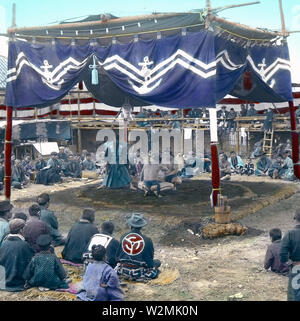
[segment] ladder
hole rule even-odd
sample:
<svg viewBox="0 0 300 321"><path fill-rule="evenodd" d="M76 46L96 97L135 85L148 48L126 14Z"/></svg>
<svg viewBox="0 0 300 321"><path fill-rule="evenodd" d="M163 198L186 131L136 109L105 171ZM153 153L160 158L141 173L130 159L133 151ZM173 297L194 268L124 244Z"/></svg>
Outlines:
<svg viewBox="0 0 300 321"><path fill-rule="evenodd" d="M273 140L274 129L273 127L271 132L264 131L263 147L263 151L267 154L267 156L271 158L272 154Z"/></svg>

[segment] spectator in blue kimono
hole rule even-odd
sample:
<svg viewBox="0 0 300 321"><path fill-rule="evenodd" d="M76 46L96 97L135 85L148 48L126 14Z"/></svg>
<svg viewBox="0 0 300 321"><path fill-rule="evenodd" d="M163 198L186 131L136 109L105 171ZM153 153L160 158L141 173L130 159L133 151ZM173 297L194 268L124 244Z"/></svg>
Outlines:
<svg viewBox="0 0 300 321"><path fill-rule="evenodd" d="M142 107L140 111L138 114L137 114L135 118L147 118L147 114L144 111ZM149 125L149 122L143 121L139 121L138 120L137 125L141 127L145 127L145 126Z"/></svg>
<svg viewBox="0 0 300 321"><path fill-rule="evenodd" d="M48 160L47 165L48 172L47 175L47 185L56 183L61 182L61 178L60 174L61 170L61 164L59 160L57 159L58 155L56 152L52 152L51 154L51 158Z"/></svg>
<svg viewBox="0 0 300 321"><path fill-rule="evenodd" d="M32 164L32 163L30 155L26 154L26 155L23 161L22 162L22 166L25 172L25 174L27 177L32 179L33 178L34 168Z"/></svg>
<svg viewBox="0 0 300 321"><path fill-rule="evenodd" d="M256 109L255 110L255 106L254 104L250 104L250 108L248 110L246 114L246 116L254 116L258 115L258 113Z"/></svg>
<svg viewBox="0 0 300 321"><path fill-rule="evenodd" d="M51 250L51 244L52 238L47 234L38 236L37 243L41 251L35 255L27 267L24 273L24 278L26 279L26 283L25 287L39 287L52 290L65 288L69 288L67 281L66 283L67 274L58 258Z"/></svg>
<svg viewBox="0 0 300 321"><path fill-rule="evenodd" d="M228 126L227 127L228 131L235 131L236 125L235 121L234 121L237 115L237 114L234 110L234 108L231 108L228 114L227 118L228 122L227 121Z"/></svg>
<svg viewBox="0 0 300 321"><path fill-rule="evenodd" d="M80 164L78 160L76 158L75 160L72 154L71 156L70 154L68 163L66 165L65 170L64 172L65 176L75 178L81 178L82 174L82 172Z"/></svg>
<svg viewBox="0 0 300 321"><path fill-rule="evenodd" d="M38 205L39 205L41 210L40 217L41 221L45 222L49 226L50 230L50 235L52 238L52 242L53 246L57 246L64 245L65 241L60 232L58 228L58 222L54 212L49 210L50 198L49 194L45 193L38 195L37 201Z"/></svg>
<svg viewBox="0 0 300 321"><path fill-rule="evenodd" d="M58 159L64 162L68 162L68 156L65 152L65 148L62 146L59 147L59 148Z"/></svg>
<svg viewBox="0 0 300 321"><path fill-rule="evenodd" d="M83 170L96 171L96 167L94 162L91 159L91 154L89 153L86 154L86 158L87 159L83 160L82 164L82 168Z"/></svg>
<svg viewBox="0 0 300 321"><path fill-rule="evenodd" d="M94 261L88 264L83 277L83 282L81 291L77 295L78 299L85 301L123 301L123 294L117 274L113 268L105 262L105 258L106 250L104 246L100 245L92 245L92 256Z"/></svg>
<svg viewBox="0 0 300 321"><path fill-rule="evenodd" d="M11 186L17 189L21 189L26 185L28 184L30 178L26 177L26 176L23 166L22 168L21 160L17 159L16 159L12 170L12 174L11 181L12 179Z"/></svg>
<svg viewBox="0 0 300 321"><path fill-rule="evenodd" d="M264 131L269 132L271 132L272 128L273 118L273 112L271 108L269 108L265 115L266 115L266 118L264 122Z"/></svg>
<svg viewBox="0 0 300 321"><path fill-rule="evenodd" d="M132 229L121 237L119 249L117 255L119 263L118 263L116 268L118 275L130 280L153 279L157 277L159 273L160 261L154 258L154 248L152 240L141 232L142 228L148 224L147 220L139 213L133 213L127 221L128 224Z"/></svg>
<svg viewBox="0 0 300 321"><path fill-rule="evenodd" d="M71 229L68 234L66 241L65 246L62 252L63 259L70 261L74 263L83 263L83 255L90 241L91 237L95 234L99 233L98 228L93 224L95 219L95 211L92 209L84 209L81 218Z"/></svg>
<svg viewBox="0 0 300 321"><path fill-rule="evenodd" d="M268 172L268 174L271 178L276 179L280 178L284 171L283 166L283 161L281 156L279 154L273 162Z"/></svg>
<svg viewBox="0 0 300 321"><path fill-rule="evenodd" d="M11 217L12 216L11 211L13 207L13 205L8 201L0 201L0 247L4 238L9 232L9 220Z"/></svg>
<svg viewBox="0 0 300 321"><path fill-rule="evenodd" d="M39 155L38 161L36 162L35 167L36 173L37 171L35 182L37 184L42 184L46 185L47 184L47 180L48 172L46 169L47 165L47 163L44 159L42 155Z"/></svg>
<svg viewBox="0 0 300 321"><path fill-rule="evenodd" d="M260 140L254 144L254 149L251 155L251 158L259 157L261 155L262 151L263 143L263 139Z"/></svg>
<svg viewBox="0 0 300 321"><path fill-rule="evenodd" d="M260 176L264 176L268 175L268 172L271 167L272 161L267 157L265 152L262 152L261 156L256 165L257 167L257 169L255 171L255 175Z"/></svg>
<svg viewBox="0 0 300 321"><path fill-rule="evenodd" d="M240 156L238 155L233 151L232 151L230 155L229 161L231 166L232 172L240 174L243 169L244 165L244 164Z"/></svg>
<svg viewBox="0 0 300 321"><path fill-rule="evenodd" d="M295 179L294 172L293 160L291 159L288 151L285 151L283 155L284 159L283 162L282 167L284 171L282 174L282 178L286 180L293 180Z"/></svg>
<svg viewBox="0 0 300 321"><path fill-rule="evenodd" d="M12 219L9 224L10 233L6 236L0 249L0 265L5 268L5 291L20 291L24 289L25 281L23 275L34 254L33 250L25 240L23 234L23 229L25 225L25 221L17 218L18 219Z"/></svg>

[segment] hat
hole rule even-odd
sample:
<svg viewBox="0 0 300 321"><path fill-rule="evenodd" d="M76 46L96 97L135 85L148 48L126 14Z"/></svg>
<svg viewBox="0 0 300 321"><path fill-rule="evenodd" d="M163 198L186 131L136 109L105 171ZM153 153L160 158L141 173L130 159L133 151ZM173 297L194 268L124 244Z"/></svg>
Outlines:
<svg viewBox="0 0 300 321"><path fill-rule="evenodd" d="M13 232L17 232L25 226L25 221L23 219L18 218L10 220L9 225L10 232L15 233Z"/></svg>
<svg viewBox="0 0 300 321"><path fill-rule="evenodd" d="M133 213L129 219L127 221L128 224L133 227L137 227L137 228L145 226L148 223L146 219L144 218L142 214L138 213Z"/></svg>
<svg viewBox="0 0 300 321"><path fill-rule="evenodd" d="M8 201L1 201L0 204L0 212L4 212L9 211L13 208L13 205Z"/></svg>
<svg viewBox="0 0 300 321"><path fill-rule="evenodd" d="M39 246L44 247L51 244L52 239L51 238L49 234L43 234L41 235L37 238L36 243Z"/></svg>

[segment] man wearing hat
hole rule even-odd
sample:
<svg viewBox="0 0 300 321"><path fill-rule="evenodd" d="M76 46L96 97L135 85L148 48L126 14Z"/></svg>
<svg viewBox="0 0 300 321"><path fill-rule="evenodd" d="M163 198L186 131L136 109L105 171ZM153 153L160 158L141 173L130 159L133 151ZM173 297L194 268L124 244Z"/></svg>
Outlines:
<svg viewBox="0 0 300 321"><path fill-rule="evenodd" d="M1 201L0 204L0 247L4 238L9 232L9 224L8 222L12 215L11 213L11 209L13 208L12 204L8 201Z"/></svg>
<svg viewBox="0 0 300 321"><path fill-rule="evenodd" d="M23 229L25 225L25 221L17 218L18 219L12 219L9 223L9 227L10 233L5 238L0 249L0 265L5 268L5 291L18 291L24 289L25 280L23 277L26 268L30 262L34 254L33 250L25 240L23 236Z"/></svg>
<svg viewBox="0 0 300 321"><path fill-rule="evenodd" d="M56 217L54 213L48 209L50 201L50 197L48 193L43 193L38 196L37 201L38 205L39 205L41 210L40 217L41 221L45 222L49 226L50 230L50 234L52 238L52 242L54 246L64 245L65 241L62 236L58 228L58 222Z"/></svg>
<svg viewBox="0 0 300 321"><path fill-rule="evenodd" d="M279 253L281 262L289 265L289 277L287 299L289 301L300 301L300 288L299 284L300 268L300 209L297 209L294 216L294 220L296 221L296 226L292 229L287 231L282 239Z"/></svg>
<svg viewBox="0 0 300 321"><path fill-rule="evenodd" d="M272 164L271 160L267 157L265 152L261 152L259 156L260 156L260 158L256 164L257 168L255 171L255 175L260 176L267 176L268 174L269 169L270 169Z"/></svg>
<svg viewBox="0 0 300 321"><path fill-rule="evenodd" d="M252 102L250 105L250 107L247 112L246 116L254 116L258 115L257 110L256 112L255 106Z"/></svg>
<svg viewBox="0 0 300 321"><path fill-rule="evenodd" d="M59 152L57 156L59 157L57 158L64 162L67 162L68 160L68 156L65 152L65 148L62 146L59 147Z"/></svg>
<svg viewBox="0 0 300 321"><path fill-rule="evenodd" d="M121 237L120 244L117 254L118 260L119 262L116 268L119 275L127 279L133 280L146 279L152 279L157 277L159 272L158 268L161 264L159 260L154 260L154 247L151 238L148 237L141 233L141 229L147 225L147 220L139 213L133 213L127 221L132 230Z"/></svg>
<svg viewBox="0 0 300 321"><path fill-rule="evenodd" d="M68 234L66 241L65 246L62 252L63 259L67 260L74 263L83 263L83 254L87 247L92 236L95 234L99 233L98 228L93 224L95 219L95 213L94 209L86 208L88 209L84 209L80 220L72 227Z"/></svg>

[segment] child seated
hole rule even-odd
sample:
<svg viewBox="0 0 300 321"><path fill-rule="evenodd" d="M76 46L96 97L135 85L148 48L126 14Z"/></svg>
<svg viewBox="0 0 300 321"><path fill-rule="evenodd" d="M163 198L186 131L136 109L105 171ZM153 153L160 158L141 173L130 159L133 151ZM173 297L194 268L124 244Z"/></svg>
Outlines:
<svg viewBox="0 0 300 321"><path fill-rule="evenodd" d="M119 281L117 274L111 266L104 262L106 253L106 249L101 245L92 245L92 256L94 261L88 264L85 271L83 278L83 286L82 290L78 293L77 297L81 300L86 301L123 301L123 294Z"/></svg>
<svg viewBox="0 0 300 321"><path fill-rule="evenodd" d="M254 174L255 170L254 164L253 163L251 159L252 158L248 158L248 159L241 172L241 176L242 175L244 174L249 176Z"/></svg>
<svg viewBox="0 0 300 321"><path fill-rule="evenodd" d="M271 267L271 271L277 273L287 275L289 270L289 267L285 264L281 263L279 254L281 242L282 234L280 229L276 228L270 230L269 234L272 242L273 243L269 245L265 256L264 267L267 271Z"/></svg>
<svg viewBox="0 0 300 321"><path fill-rule="evenodd" d="M55 254L51 250L51 244L52 238L47 234L43 234L38 237L37 242L38 247L39 245L40 251L32 259L25 272L24 277L26 281L26 287L39 287L53 290L61 288L70 288L65 280L67 275L61 263Z"/></svg>

